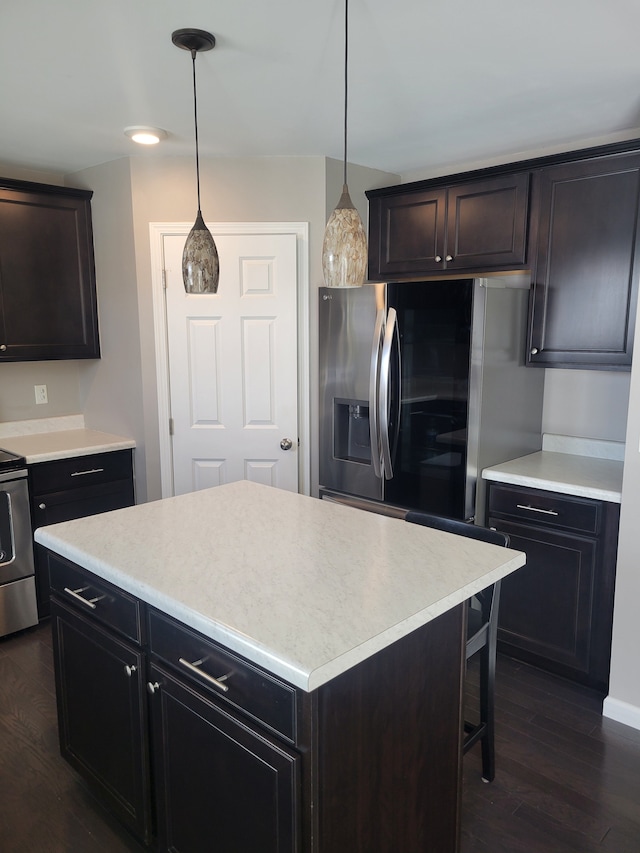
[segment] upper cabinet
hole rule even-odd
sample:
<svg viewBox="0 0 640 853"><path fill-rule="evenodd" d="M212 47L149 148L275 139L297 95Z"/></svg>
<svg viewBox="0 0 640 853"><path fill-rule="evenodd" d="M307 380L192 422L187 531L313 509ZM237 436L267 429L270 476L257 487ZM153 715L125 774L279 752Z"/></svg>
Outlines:
<svg viewBox="0 0 640 853"><path fill-rule="evenodd" d="M62 359L95 358L100 357L90 201L92 195L90 191L0 179L0 361L20 361Z"/></svg>
<svg viewBox="0 0 640 853"><path fill-rule="evenodd" d="M638 209L640 198L640 153L601 157L547 167L533 173L534 216L539 226L530 320L528 364L570 368L630 369L637 299L638 253Z"/></svg>
<svg viewBox="0 0 640 853"><path fill-rule="evenodd" d="M529 192L529 172L503 175L461 184L408 189L408 185L369 192L369 280L382 280L441 272L454 273L458 271L488 272L498 270L523 268L526 256Z"/></svg>

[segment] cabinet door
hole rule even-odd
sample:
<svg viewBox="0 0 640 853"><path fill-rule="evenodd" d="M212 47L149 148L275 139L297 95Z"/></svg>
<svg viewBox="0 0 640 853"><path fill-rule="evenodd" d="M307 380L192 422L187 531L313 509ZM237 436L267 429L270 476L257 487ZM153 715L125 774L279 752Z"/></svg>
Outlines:
<svg viewBox="0 0 640 853"><path fill-rule="evenodd" d="M584 683L591 683L592 632L596 576L597 540L590 538L529 525L509 522L501 518L490 518L488 524L510 535L512 548L526 552L527 564L503 580L499 614L499 639L502 649L508 653L566 676L575 677Z"/></svg>
<svg viewBox="0 0 640 853"><path fill-rule="evenodd" d="M180 853L209 853L213 851L259 851L263 853L293 853L300 848L298 824L299 756L250 727L156 666L150 668L150 685L154 692L151 705L158 822L159 850Z"/></svg>
<svg viewBox="0 0 640 853"><path fill-rule="evenodd" d="M370 203L369 279L382 279L444 270L446 189L442 188L422 192L404 193L374 198Z"/></svg>
<svg viewBox="0 0 640 853"><path fill-rule="evenodd" d="M529 173L522 173L498 177L449 188L447 204L447 241L445 261L447 271L459 270L484 271L496 268L514 268L522 266L525 260L528 216Z"/></svg>
<svg viewBox="0 0 640 853"><path fill-rule="evenodd" d="M143 657L139 650L54 600L52 604L52 618L59 732L61 754L95 790L97 795L129 829L147 843L151 837L150 787Z"/></svg>
<svg viewBox="0 0 640 853"><path fill-rule="evenodd" d="M83 191L68 192L61 188L26 184L21 190L19 182L6 182L0 189L0 361L96 358L100 356L99 347L90 201L91 193Z"/></svg>
<svg viewBox="0 0 640 853"><path fill-rule="evenodd" d="M533 177L537 196L538 242L532 304L528 362L533 365L603 369L630 369L637 297L638 207L640 196L640 155L633 154L576 162L543 169Z"/></svg>

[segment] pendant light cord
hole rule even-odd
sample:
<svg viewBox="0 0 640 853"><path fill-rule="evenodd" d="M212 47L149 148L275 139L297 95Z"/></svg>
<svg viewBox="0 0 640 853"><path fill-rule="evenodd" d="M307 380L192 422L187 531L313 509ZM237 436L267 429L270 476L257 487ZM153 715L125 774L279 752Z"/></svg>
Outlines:
<svg viewBox="0 0 640 853"><path fill-rule="evenodd" d="M343 170L343 184L347 186L347 116L348 112L347 108L348 98L348 75L347 71L348 67L348 4L349 0L345 0L345 33L344 56L344 147Z"/></svg>
<svg viewBox="0 0 640 853"><path fill-rule="evenodd" d="M195 141L196 181L197 179L197 195L198 213L200 214L201 210L200 193L200 181L199 158L198 133L197 95L196 88L196 70L195 65L197 52L194 48L191 50L193 75L194 109Z"/></svg>

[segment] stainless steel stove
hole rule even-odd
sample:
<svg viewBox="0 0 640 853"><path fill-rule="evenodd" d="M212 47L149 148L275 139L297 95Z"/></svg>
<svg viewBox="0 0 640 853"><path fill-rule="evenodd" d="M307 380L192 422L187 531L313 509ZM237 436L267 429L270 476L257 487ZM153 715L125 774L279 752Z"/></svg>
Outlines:
<svg viewBox="0 0 640 853"><path fill-rule="evenodd" d="M30 515L26 461L22 456L0 449L0 637L37 624L38 619L36 601L32 533Z"/></svg>

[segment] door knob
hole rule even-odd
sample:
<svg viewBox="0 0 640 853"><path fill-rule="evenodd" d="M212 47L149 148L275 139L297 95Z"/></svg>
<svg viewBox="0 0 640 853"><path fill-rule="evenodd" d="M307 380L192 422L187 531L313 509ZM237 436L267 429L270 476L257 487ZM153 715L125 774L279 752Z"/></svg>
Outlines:
<svg viewBox="0 0 640 853"><path fill-rule="evenodd" d="M280 446L283 451L287 451L291 449L293 445L293 443L291 439L287 438L283 438L280 442Z"/></svg>

